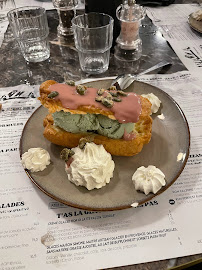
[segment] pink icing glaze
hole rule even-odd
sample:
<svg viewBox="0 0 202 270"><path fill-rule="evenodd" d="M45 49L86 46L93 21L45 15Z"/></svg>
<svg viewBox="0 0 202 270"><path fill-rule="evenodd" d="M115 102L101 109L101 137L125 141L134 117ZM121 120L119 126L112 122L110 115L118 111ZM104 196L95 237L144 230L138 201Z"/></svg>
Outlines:
<svg viewBox="0 0 202 270"><path fill-rule="evenodd" d="M77 93L75 86L71 86L64 84L54 84L49 87L49 91L56 91L60 94L54 98L56 100L60 100L64 108L75 110L80 106L93 106L102 109L106 111L112 111L116 119L121 123L136 123L139 119L141 111L141 105L140 98L134 93L128 92L126 97L121 96L122 102L114 102L113 108L106 108L102 103L94 101L97 94L98 89L94 88L87 88L85 95L81 95Z"/></svg>
<svg viewBox="0 0 202 270"><path fill-rule="evenodd" d="M134 132L128 133L125 129L124 132L123 139L127 141L129 141L135 139L136 135Z"/></svg>

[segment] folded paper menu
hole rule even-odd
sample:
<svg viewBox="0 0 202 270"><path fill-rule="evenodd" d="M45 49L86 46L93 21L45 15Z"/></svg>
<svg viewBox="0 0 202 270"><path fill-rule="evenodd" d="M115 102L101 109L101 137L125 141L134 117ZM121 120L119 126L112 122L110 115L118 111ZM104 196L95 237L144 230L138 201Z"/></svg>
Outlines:
<svg viewBox="0 0 202 270"><path fill-rule="evenodd" d="M195 12L201 9L198 4L174 4L169 6L159 8L155 7L147 7L147 14L163 35L164 38L169 42L171 46L182 62L186 67L194 76L197 75L201 80L202 55L202 41L201 36L202 28L199 32L191 28L188 22L190 15Z"/></svg>
<svg viewBox="0 0 202 270"><path fill-rule="evenodd" d="M23 85L0 89L0 101L2 108L0 115L0 136L1 140L0 153L0 173L1 177L0 198L0 218L1 222L0 235L0 270L7 269L67 269L97 269L127 265L159 260L200 253L202 252L202 230L201 226L202 218L200 214L202 202L202 121L201 113L202 101L201 81L185 71L169 75L144 75L139 80L152 84L162 89L174 98L181 107L185 114L189 123L191 135L191 150L186 167L175 183L163 193L150 201L137 207L119 211L105 212L95 212L73 208L62 204L52 199L44 194L32 184L21 166L18 147L21 133L25 123L33 111L40 105L36 98L38 91L38 86L31 86Z"/></svg>

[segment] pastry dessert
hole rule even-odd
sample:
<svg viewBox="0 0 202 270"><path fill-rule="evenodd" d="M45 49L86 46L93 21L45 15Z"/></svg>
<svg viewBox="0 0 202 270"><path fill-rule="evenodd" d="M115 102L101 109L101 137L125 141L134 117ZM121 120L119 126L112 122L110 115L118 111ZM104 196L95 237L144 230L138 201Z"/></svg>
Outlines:
<svg viewBox="0 0 202 270"><path fill-rule="evenodd" d="M151 113L155 113L159 110L161 102L159 98L152 93L148 94L143 94L140 96L147 98L151 103Z"/></svg>
<svg viewBox="0 0 202 270"><path fill-rule="evenodd" d="M92 88L79 85L75 86L71 81L69 84L60 84L53 80L49 80L41 84L40 89L40 100L43 106L49 109L49 113L44 120L44 136L50 141L55 144L72 148L77 146L81 138L92 135L94 144L102 144L106 150L113 155L124 156L131 156L140 152L144 144L146 144L150 141L151 137L152 120L150 116L151 112L151 104L148 99L133 93L126 93L112 88L109 90Z"/></svg>

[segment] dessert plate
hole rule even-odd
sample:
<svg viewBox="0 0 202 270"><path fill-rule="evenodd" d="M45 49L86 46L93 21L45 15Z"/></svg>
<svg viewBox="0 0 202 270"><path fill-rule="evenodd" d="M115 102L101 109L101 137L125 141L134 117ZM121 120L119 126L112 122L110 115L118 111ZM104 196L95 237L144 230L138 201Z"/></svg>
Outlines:
<svg viewBox="0 0 202 270"><path fill-rule="evenodd" d="M42 191L49 196L58 201L67 205L83 209L103 211L116 210L130 208L133 203L143 204L164 191L179 177L186 163L189 154L190 136L188 124L182 111L176 102L168 95L163 91L151 85L141 82L135 81L130 87L129 91L134 91L138 94L145 94L152 93L158 96L162 103L160 108L158 114L152 115L153 119L152 138L149 144L145 145L142 150L138 155L131 157L112 156L115 163L114 175L109 184L102 188L89 191L83 187L77 187L67 179L64 161L60 159L60 151L64 148L51 143L43 137L43 120L48 112L47 109L41 106L34 112L27 122L22 133L20 145L20 155L34 147L41 147L45 149L49 152L51 159L51 163L44 171L35 173L25 170L32 182ZM163 171L166 177L166 185L155 195L150 193L149 195L136 191L132 182L132 176L138 167L143 166L147 167L149 165L154 165ZM112 80L101 80L84 84L98 88L108 88ZM162 116L160 119L158 115Z"/></svg>
<svg viewBox="0 0 202 270"><path fill-rule="evenodd" d="M191 13L188 18L188 22L191 28L192 28L197 31L197 32L202 33L202 21L198 21L192 17L193 13Z"/></svg>

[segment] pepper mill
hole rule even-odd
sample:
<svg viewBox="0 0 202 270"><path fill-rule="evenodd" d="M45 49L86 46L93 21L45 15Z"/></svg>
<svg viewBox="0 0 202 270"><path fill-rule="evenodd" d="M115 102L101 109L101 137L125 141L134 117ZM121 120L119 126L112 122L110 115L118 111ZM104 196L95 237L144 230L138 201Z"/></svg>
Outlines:
<svg viewBox="0 0 202 270"><path fill-rule="evenodd" d="M117 9L116 10L116 15L121 25L121 30L120 34L116 40L115 52L114 55L118 60L127 61L135 61L139 59L141 57L142 53L142 41L139 36L139 29L141 21L145 16L145 11L143 7L137 4L135 0L126 0L123 4L119 5Z"/></svg>
<svg viewBox="0 0 202 270"><path fill-rule="evenodd" d="M78 2L77 0L52 0L53 5L56 9L58 13L59 19L59 24L57 28L58 36L61 37L67 37L73 35L73 33L71 21L76 14L76 9Z"/></svg>

